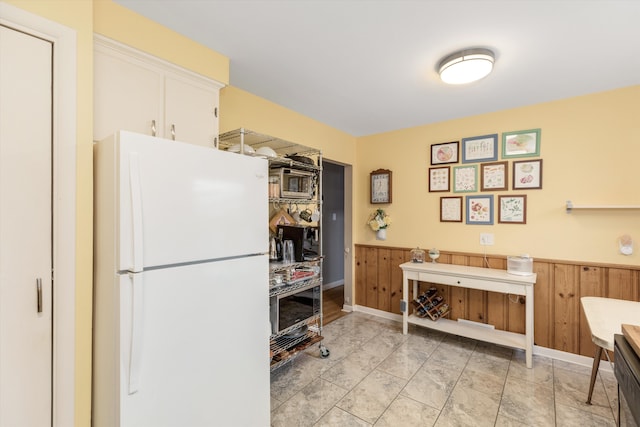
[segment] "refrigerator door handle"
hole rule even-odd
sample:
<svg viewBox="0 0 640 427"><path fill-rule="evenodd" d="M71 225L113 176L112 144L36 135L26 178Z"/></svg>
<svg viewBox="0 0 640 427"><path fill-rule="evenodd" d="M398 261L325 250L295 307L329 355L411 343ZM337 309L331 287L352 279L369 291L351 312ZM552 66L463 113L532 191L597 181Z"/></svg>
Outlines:
<svg viewBox="0 0 640 427"><path fill-rule="evenodd" d="M129 275L132 281L132 308L131 331L128 392L130 394L136 393L140 387L140 378L143 332L143 279L141 274L134 274L130 273Z"/></svg>
<svg viewBox="0 0 640 427"><path fill-rule="evenodd" d="M142 206L140 175L138 156L138 152L131 152L129 158L130 187L131 193L132 221L132 229L133 249L132 253L133 257L133 261L132 272L141 272L143 269L143 229Z"/></svg>

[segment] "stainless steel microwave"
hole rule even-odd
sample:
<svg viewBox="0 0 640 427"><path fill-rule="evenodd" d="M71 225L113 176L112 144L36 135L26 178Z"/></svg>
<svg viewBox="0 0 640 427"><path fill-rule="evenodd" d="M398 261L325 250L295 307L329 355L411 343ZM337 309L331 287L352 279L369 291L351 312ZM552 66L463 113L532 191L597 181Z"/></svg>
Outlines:
<svg viewBox="0 0 640 427"><path fill-rule="evenodd" d="M272 334L276 334L284 332L289 332L295 334L292 330L303 332L300 328L306 324L312 317L320 315L320 303L321 285L315 280L311 280L307 285L288 291L270 297L270 317Z"/></svg>
<svg viewBox="0 0 640 427"><path fill-rule="evenodd" d="M286 198L312 199L315 193L315 174L312 172L296 169L284 167L273 169L270 172L270 178L277 178L279 185L280 193L279 197Z"/></svg>

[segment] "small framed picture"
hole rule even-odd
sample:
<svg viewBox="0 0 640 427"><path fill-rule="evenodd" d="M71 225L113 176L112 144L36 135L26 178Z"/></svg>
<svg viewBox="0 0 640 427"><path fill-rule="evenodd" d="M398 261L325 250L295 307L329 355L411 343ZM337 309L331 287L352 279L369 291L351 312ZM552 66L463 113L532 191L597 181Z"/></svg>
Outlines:
<svg viewBox="0 0 640 427"><path fill-rule="evenodd" d="M527 161L513 161L513 174L512 189L542 189L542 159Z"/></svg>
<svg viewBox="0 0 640 427"><path fill-rule="evenodd" d="M469 163L485 161L493 161L497 160L498 148L498 134L490 134L492 135L487 135L468 138L462 138L462 163Z"/></svg>
<svg viewBox="0 0 640 427"><path fill-rule="evenodd" d="M536 157L540 155L540 145L541 129L531 129L529 130L506 132L502 133L502 158L529 157Z"/></svg>
<svg viewBox="0 0 640 427"><path fill-rule="evenodd" d="M522 224L526 224L526 195L511 195L507 196L498 196L499 211L498 222L501 223Z"/></svg>
<svg viewBox="0 0 640 427"><path fill-rule="evenodd" d="M493 206L493 195L480 195L476 196L466 196L466 224L477 225L493 225L494 221Z"/></svg>
<svg viewBox="0 0 640 427"><path fill-rule="evenodd" d="M460 142L456 141L455 142L451 142L431 145L431 165L458 163L459 143Z"/></svg>
<svg viewBox="0 0 640 427"><path fill-rule="evenodd" d="M461 195L456 197L440 197L440 222L462 222L462 199Z"/></svg>
<svg viewBox="0 0 640 427"><path fill-rule="evenodd" d="M370 204L387 204L392 202L392 171L385 169L379 169L370 173Z"/></svg>
<svg viewBox="0 0 640 427"><path fill-rule="evenodd" d="M450 178L449 180L450 168L448 167L439 167L437 168L429 168L429 192L448 192L450 188Z"/></svg>
<svg viewBox="0 0 640 427"><path fill-rule="evenodd" d="M481 171L480 175L481 179L481 191L508 190L508 161L501 162L485 163L481 164Z"/></svg>
<svg viewBox="0 0 640 427"><path fill-rule="evenodd" d="M466 192L476 192L478 188L477 181L478 168L477 165L467 165L465 166L458 166L453 168L453 192L457 193Z"/></svg>

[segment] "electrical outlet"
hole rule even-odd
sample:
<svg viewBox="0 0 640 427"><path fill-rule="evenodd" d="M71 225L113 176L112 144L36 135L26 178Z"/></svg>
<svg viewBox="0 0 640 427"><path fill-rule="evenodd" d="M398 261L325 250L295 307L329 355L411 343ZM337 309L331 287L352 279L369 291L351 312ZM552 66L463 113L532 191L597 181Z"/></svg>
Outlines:
<svg viewBox="0 0 640 427"><path fill-rule="evenodd" d="M494 245L494 235L491 233L480 233L480 245Z"/></svg>

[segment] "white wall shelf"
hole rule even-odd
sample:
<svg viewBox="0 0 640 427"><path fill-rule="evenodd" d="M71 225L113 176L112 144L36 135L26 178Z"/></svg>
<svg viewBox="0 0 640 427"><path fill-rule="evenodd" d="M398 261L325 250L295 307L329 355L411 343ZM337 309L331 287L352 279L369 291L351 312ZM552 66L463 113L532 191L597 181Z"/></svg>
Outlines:
<svg viewBox="0 0 640 427"><path fill-rule="evenodd" d="M573 209L580 210L618 210L622 209L626 210L633 209L640 209L640 205L575 205L570 201L566 201L566 212L571 213Z"/></svg>

